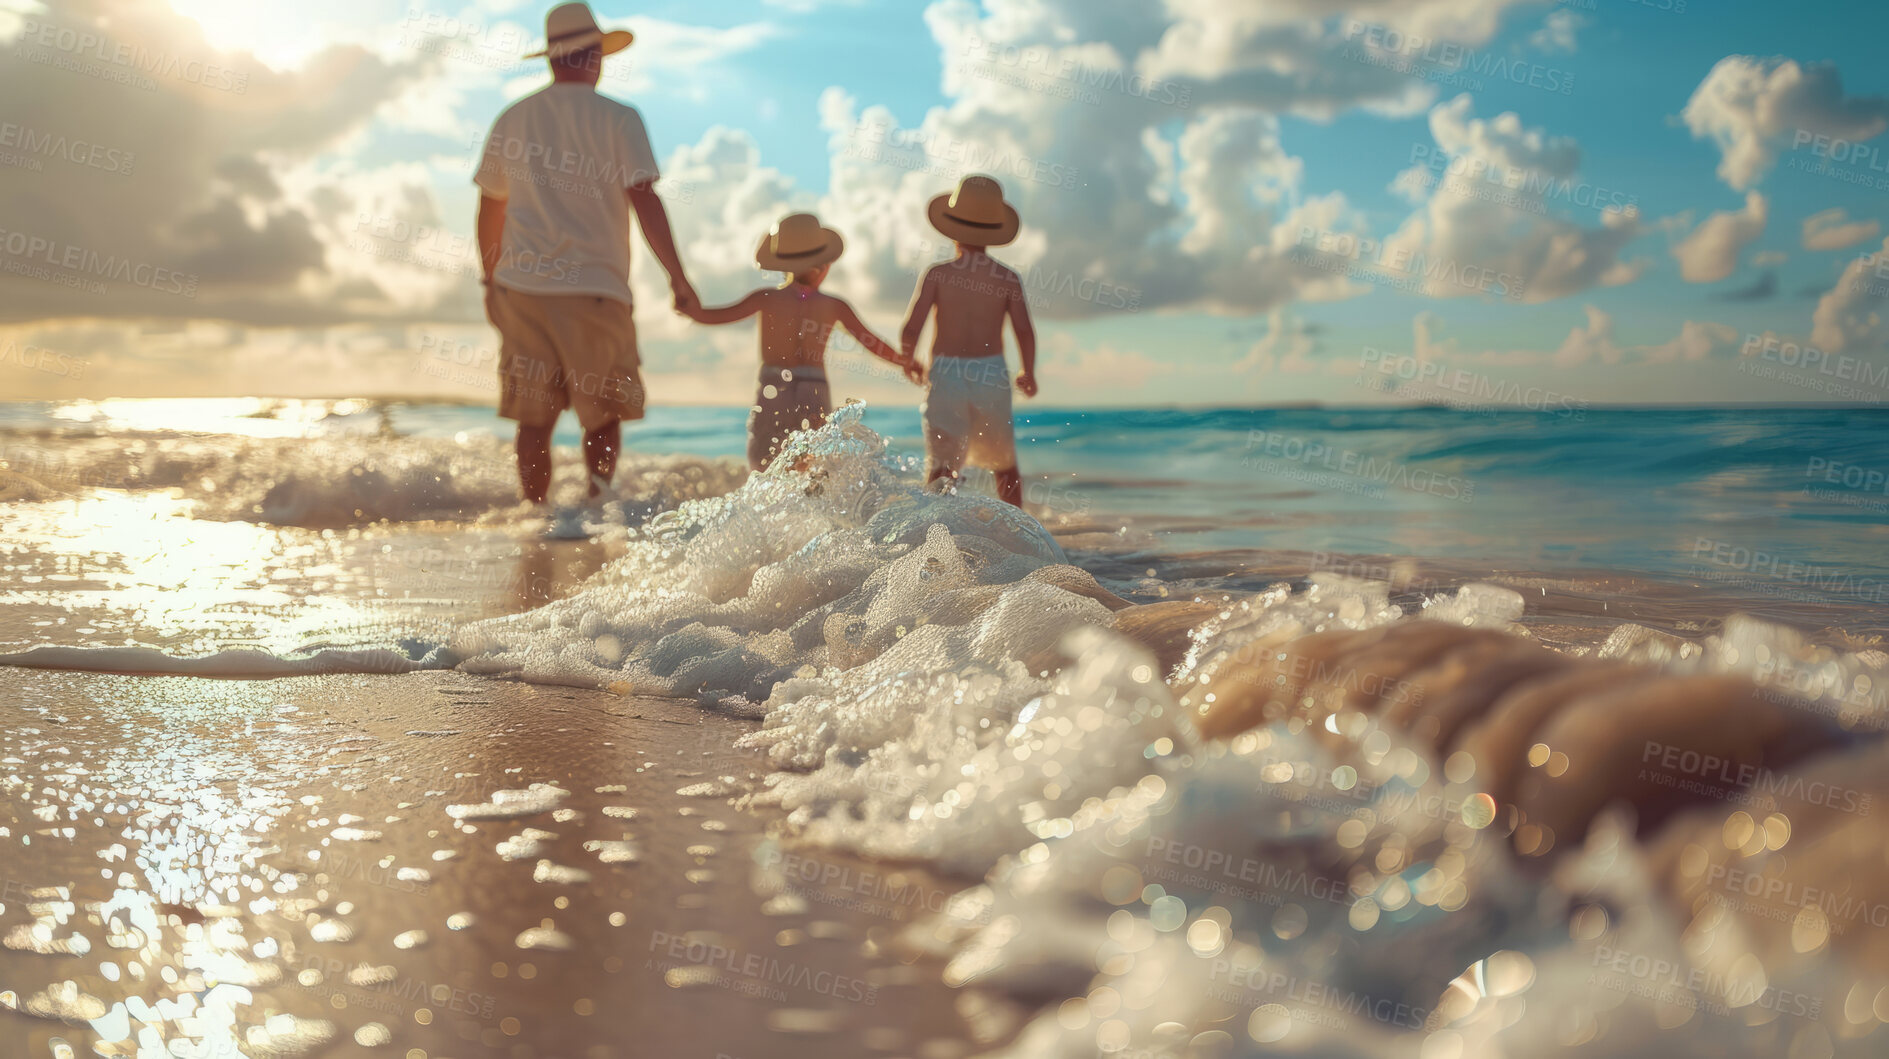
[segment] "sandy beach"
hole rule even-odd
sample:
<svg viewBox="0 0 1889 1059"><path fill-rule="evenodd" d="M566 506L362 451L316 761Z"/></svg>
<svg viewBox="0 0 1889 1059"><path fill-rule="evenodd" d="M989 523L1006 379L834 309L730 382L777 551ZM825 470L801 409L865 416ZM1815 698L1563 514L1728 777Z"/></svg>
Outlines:
<svg viewBox="0 0 1889 1059"><path fill-rule="evenodd" d="M1883 625L1866 587L1773 563L1723 563L1682 535L1703 573L1392 551L1211 546L1234 535L1384 538L1453 508L1376 516L1297 495L1270 520L1034 502L1020 515L980 493L925 493L880 436L851 418L813 437L809 467L750 477L714 455L637 454L571 540L489 474L492 440L350 433L312 441L169 433L21 435L10 448L2 608L0 839L10 849L0 910L0 1035L23 1055L338 1056L789 1056L996 1057L1326 1055L1370 1059L1667 1054L1683 1033L1706 1055L1872 1056L1879 1017L1870 972L1889 914L1871 828L1882 790Z"/></svg>
<svg viewBox="0 0 1889 1059"><path fill-rule="evenodd" d="M88 1053L117 1039L82 1022L134 996L163 1014L154 1025L197 1055L354 1054L371 1045L394 1054L556 1056L767 1056L804 1048L831 1055L966 1054L971 1045L935 962L897 956L896 936L958 888L919 871L784 845L767 835L780 814L733 809L730 800L759 785L757 757L730 745L753 725L672 701L435 674L236 681L94 675L1 670L8 845L0 967L8 1004L56 1017L0 1012L9 1055L53 1055L57 1038ZM559 789L535 811L486 804L495 791ZM451 806L484 806L498 816L455 818Z"/></svg>
<svg viewBox="0 0 1889 1059"><path fill-rule="evenodd" d="M0 0L0 1059L1885 1059L1889 1044L1889 198L1889 5L1489 0L408 0Z"/></svg>

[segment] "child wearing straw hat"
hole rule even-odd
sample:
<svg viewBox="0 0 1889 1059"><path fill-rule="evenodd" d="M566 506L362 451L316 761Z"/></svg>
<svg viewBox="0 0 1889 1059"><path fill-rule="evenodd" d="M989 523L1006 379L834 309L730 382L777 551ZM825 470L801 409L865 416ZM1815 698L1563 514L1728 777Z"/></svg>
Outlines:
<svg viewBox="0 0 1889 1059"><path fill-rule="evenodd" d="M757 396L749 419L748 460L752 471L764 470L791 432L822 426L832 406L823 361L830 331L837 323L873 354L902 369L914 384L923 382L922 370L913 357L901 354L863 325L847 301L819 291L831 265L844 251L840 233L822 226L815 215L800 213L783 217L759 243L755 260L762 269L787 273L789 280L777 287L757 289L731 306L685 308L692 319L704 324L731 323L760 313L760 350L762 365Z"/></svg>
<svg viewBox="0 0 1889 1059"><path fill-rule="evenodd" d="M966 462L992 470L1001 499L1020 507L1022 489L1015 448L1009 373L1004 356L1003 322L1008 319L1018 342L1021 367L1015 385L1027 397L1035 397L1035 338L1021 281L1012 270L988 256L987 248L1012 242L1021 224L1017 211L1004 201L1001 185L989 176L967 175L955 191L932 199L927 215L934 228L957 244L956 257L929 268L920 282L901 334L901 348L908 357L915 352L927 320L937 311L923 415L930 480L956 479Z"/></svg>

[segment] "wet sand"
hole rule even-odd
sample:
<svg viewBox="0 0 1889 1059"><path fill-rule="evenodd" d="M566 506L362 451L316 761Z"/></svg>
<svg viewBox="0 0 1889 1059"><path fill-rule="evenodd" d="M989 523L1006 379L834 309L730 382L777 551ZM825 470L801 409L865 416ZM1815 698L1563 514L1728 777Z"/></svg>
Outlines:
<svg viewBox="0 0 1889 1059"><path fill-rule="evenodd" d="M793 846L770 811L737 809L731 801L760 787L763 755L732 748L754 725L679 702L442 674L307 677L255 682L0 669L0 1056L54 1054L54 1037L101 1054L182 1040L185 1055L632 1056L917 1055L953 1059L1001 1042L1015 1028L1014 1012L945 988L938 967L894 939L970 882ZM1313 553L1165 555L1126 548L1107 526L1060 525L1058 536L1077 562L1134 603L1303 586L1311 570L1389 581L1407 611L1427 596L1483 579L1520 591L1528 608L1519 625L1530 637L1567 654L1589 654L1623 621L1695 639L1742 609L1849 646L1876 633L1874 617L1677 581ZM537 607L569 593L611 556L595 544L524 542L498 532L402 526L334 537L305 530L217 524L260 545L258 562L209 590L190 582L198 604L240 603L271 583L271 570L308 579L311 600L330 595L372 617L347 635L414 630ZM116 627L150 628L142 553L100 563L75 528L71 557L47 547L15 557L60 590L17 593L0 637L18 643L58 620L59 636L109 639ZM552 784L538 812L457 822L449 807ZM219 540L158 542L171 569L196 577ZM230 628L230 616L208 613L166 645L189 653L196 631ZM281 619L258 610L252 640L281 635ZM1166 582L1167 596L1145 589L1143 577Z"/></svg>
<svg viewBox="0 0 1889 1059"><path fill-rule="evenodd" d="M733 809L730 799L759 785L758 757L730 746L751 725L677 702L511 683L448 673L239 681L97 675L0 669L1 842L6 846L0 984L6 1007L62 1007L68 1021L0 1010L0 1054L53 1056L56 1037L86 1053L131 1054L134 1035L184 1045L190 1055L623 1056L960 1055L972 1050L935 965L894 956L893 936L916 916L939 909L958 884L770 841L771 814ZM570 792L527 816L456 821L447 809L539 783Z"/></svg>

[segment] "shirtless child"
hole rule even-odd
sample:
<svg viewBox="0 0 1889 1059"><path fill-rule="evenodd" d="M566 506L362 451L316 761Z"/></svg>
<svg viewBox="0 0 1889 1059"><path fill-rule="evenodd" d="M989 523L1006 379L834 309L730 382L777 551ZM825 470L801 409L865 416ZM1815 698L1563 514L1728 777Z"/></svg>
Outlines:
<svg viewBox="0 0 1889 1059"><path fill-rule="evenodd" d="M956 477L967 462L993 470L1000 498L1020 508L1023 497L1015 447L1009 374L1004 357L1003 325L1007 316L1018 341L1021 366L1015 385L1028 398L1038 393L1034 377L1035 337L1018 274L987 255L986 247L1005 245L1015 238L1020 224L1017 212L1003 201L1001 186L989 176L966 176L954 193L933 198L927 211L931 225L958 244L956 257L929 269L920 282L901 334L901 348L908 357L915 352L928 317L937 312L923 413L930 481Z"/></svg>
<svg viewBox="0 0 1889 1059"><path fill-rule="evenodd" d="M838 232L822 227L816 216L802 213L784 217L760 243L755 258L762 269L789 273L789 281L778 287L757 289L732 306L686 310L693 320L705 324L730 323L760 313L760 351L763 364L758 395L749 419L748 462L753 471L764 470L791 432L821 426L832 408L823 362L829 335L836 322L875 355L901 368L912 383L923 383L922 369L910 355L902 355L864 326L847 301L818 291L832 262L842 254L844 244Z"/></svg>

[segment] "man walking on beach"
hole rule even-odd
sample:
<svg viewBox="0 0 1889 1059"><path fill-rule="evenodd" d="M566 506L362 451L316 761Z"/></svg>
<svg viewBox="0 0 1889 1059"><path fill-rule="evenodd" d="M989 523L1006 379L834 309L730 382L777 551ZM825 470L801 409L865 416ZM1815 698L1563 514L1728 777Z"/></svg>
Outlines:
<svg viewBox="0 0 1889 1059"><path fill-rule="evenodd" d="M523 494L534 504L546 500L551 479L551 437L562 409L572 408L585 432L583 448L593 498L612 480L621 438L621 422L643 417L644 399L629 285L629 213L633 208L649 247L670 278L675 307L686 312L699 303L679 260L664 206L652 186L660 174L639 112L596 92L604 57L626 48L634 38L627 30L602 31L585 3L564 3L550 10L546 20L547 48L526 57L547 57L553 81L503 110L491 130L474 180L482 192L476 219L486 314L501 335L499 415L517 421L516 453Z"/></svg>

